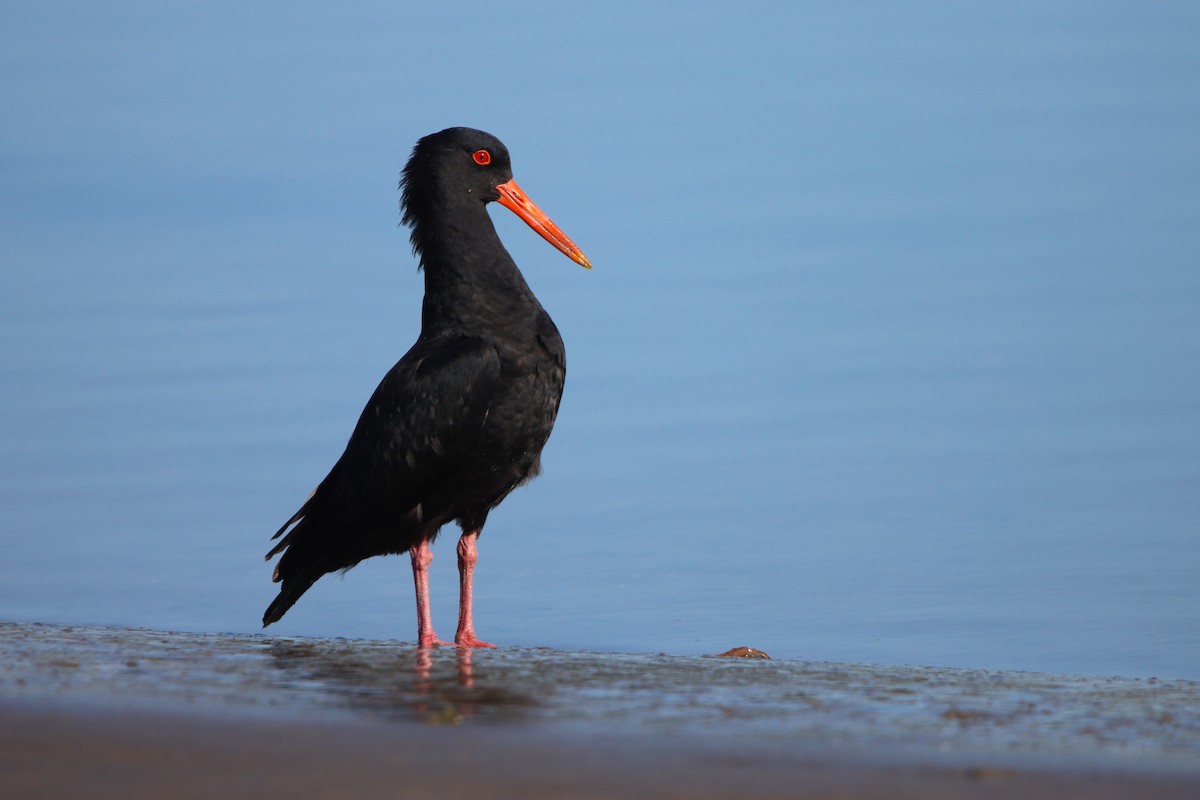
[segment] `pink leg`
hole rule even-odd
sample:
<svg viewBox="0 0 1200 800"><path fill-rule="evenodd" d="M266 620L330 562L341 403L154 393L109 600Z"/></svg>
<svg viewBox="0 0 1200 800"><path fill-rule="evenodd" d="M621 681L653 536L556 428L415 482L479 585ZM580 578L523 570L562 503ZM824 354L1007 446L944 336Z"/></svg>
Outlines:
<svg viewBox="0 0 1200 800"><path fill-rule="evenodd" d="M476 543L479 534L478 530L466 532L461 536L457 548L460 582L460 598L458 627L454 642L460 647L494 647L494 645L480 640L475 635L472 616L473 584L473 571L478 558Z"/></svg>
<svg viewBox="0 0 1200 800"><path fill-rule="evenodd" d="M427 541L423 541L418 545L412 547L410 551L415 585L418 622L418 647L424 649L439 645L447 645L451 643L439 641L433 629L430 607L428 567L434 557Z"/></svg>

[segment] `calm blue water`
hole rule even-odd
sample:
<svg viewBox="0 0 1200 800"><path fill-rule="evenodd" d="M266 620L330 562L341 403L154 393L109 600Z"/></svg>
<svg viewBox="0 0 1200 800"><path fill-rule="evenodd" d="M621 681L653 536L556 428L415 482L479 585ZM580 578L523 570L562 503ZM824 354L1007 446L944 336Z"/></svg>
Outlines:
<svg viewBox="0 0 1200 800"><path fill-rule="evenodd" d="M505 241L562 330L569 352L568 393L539 478L493 513L482 541L476 619L482 637L504 644L699 654L747 643L777 657L1200 678L1200 24L1193 4L942 6L836 4L508 9L490 4L453 12L362 5L353 10L208 4L188 10L127 3L33 6L8 14L0 39L0 382L0 619L252 632L272 596L267 541L337 458L367 396L416 335L421 283L398 222L396 178L416 137L452 124L482 126L508 142L519 182L596 262L591 274L574 266L501 208L493 213ZM322 580L273 632L410 639L415 635L408 559L391 558ZM435 623L449 634L457 612L452 530L435 547Z"/></svg>

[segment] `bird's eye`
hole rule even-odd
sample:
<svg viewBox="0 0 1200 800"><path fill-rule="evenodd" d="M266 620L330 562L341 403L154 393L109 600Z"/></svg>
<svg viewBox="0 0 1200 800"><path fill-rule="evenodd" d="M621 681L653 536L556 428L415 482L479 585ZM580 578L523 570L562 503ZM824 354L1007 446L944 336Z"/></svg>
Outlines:
<svg viewBox="0 0 1200 800"><path fill-rule="evenodd" d="M482 149L474 152L473 154L473 158L476 163L480 165L489 165L492 159L490 152L487 150Z"/></svg>

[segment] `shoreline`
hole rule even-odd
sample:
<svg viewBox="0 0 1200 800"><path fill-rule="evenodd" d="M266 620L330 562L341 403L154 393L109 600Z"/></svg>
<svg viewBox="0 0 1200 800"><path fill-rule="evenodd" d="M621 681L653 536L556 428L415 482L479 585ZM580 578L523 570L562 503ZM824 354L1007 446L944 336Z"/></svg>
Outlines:
<svg viewBox="0 0 1200 800"><path fill-rule="evenodd" d="M179 712L44 710L0 705L0 780L6 796L29 798L208 798L220 795L268 798L373 796L515 798L666 798L926 798L930 797L1119 798L1193 798L1200 786L1197 775L1165 775L1095 770L1019 769L982 764L964 769L915 763L880 766L840 760L826 761L703 755L663 743L658 746L553 740L538 736L510 735L495 729L430 728L414 724L216 718Z"/></svg>
<svg viewBox="0 0 1200 800"><path fill-rule="evenodd" d="M0 623L0 786L6 796L205 797L220 791L261 796L342 796L404 789L405 796L555 797L1000 797L1200 797L1200 683L800 662L510 649L483 652L421 651L393 642L309 639Z"/></svg>

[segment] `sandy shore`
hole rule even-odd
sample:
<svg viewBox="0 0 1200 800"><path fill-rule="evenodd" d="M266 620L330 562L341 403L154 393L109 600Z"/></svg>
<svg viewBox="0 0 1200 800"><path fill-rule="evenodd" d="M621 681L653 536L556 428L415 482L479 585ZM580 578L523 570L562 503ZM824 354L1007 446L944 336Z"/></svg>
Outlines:
<svg viewBox="0 0 1200 800"><path fill-rule="evenodd" d="M613 743L559 742L497 730L469 730L381 724L217 719L169 713L43 710L7 707L0 710L0 790L9 798L172 798L255 797L558 798L941 798L1196 798L1200 789L1196 776L990 767L954 768L785 760L691 752L666 742L619 746Z"/></svg>
<svg viewBox="0 0 1200 800"><path fill-rule="evenodd" d="M1200 686L1190 683L902 668L511 649L466 658L450 650L424 655L398 643L270 638L0 624L0 797L371 797L684 797L820 797L873 798L987 797L1200 798Z"/></svg>

